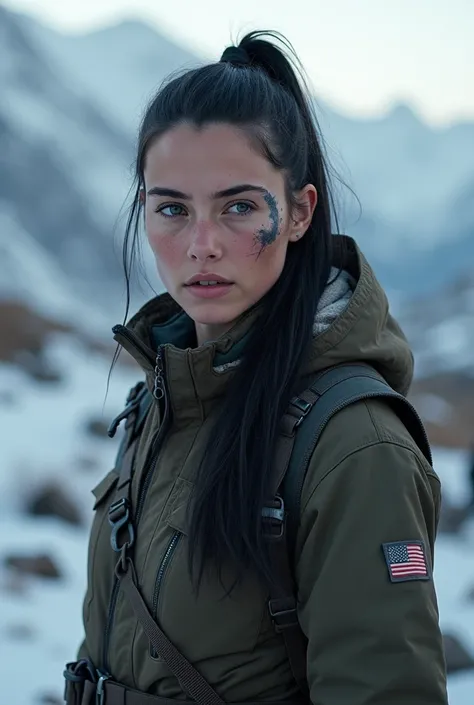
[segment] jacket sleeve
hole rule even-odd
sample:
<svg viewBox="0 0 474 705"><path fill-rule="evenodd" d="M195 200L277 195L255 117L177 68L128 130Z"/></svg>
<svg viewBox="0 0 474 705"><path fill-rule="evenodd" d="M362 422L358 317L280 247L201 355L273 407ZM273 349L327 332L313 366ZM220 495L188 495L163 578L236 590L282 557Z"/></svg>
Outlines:
<svg viewBox="0 0 474 705"><path fill-rule="evenodd" d="M89 656L87 648L85 638L81 643L78 649L77 654L77 660L85 659L89 659Z"/></svg>
<svg viewBox="0 0 474 705"><path fill-rule="evenodd" d="M412 449L394 443L380 442L354 451L323 477L304 502L296 549L296 572L298 587L300 624L308 639L308 676L312 704L319 705L447 705L445 666L435 590L432 577L433 549L439 503L439 482L435 474L430 474ZM405 541L423 541L430 578L392 582L382 544Z"/></svg>

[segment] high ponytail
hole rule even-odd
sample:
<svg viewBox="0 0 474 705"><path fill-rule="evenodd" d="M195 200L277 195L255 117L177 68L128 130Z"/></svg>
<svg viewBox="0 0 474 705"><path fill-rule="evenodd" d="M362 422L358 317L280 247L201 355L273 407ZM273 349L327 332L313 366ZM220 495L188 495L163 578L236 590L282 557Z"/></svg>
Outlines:
<svg viewBox="0 0 474 705"><path fill-rule="evenodd" d="M236 47L228 48L219 62L187 72L167 84L151 102L141 126L136 166L137 196L144 182L144 164L149 143L175 125L185 122L199 126L215 122L231 124L248 133L274 167L284 174L288 202L291 209L298 209L297 192L310 182L317 188L318 200L310 226L304 237L289 245L282 275L262 301L259 321L250 334L241 362L229 383L227 392L197 473L190 530L189 555L190 567L198 585L206 568L215 568L220 576L223 567L232 565L236 576L245 569L252 570L267 583L273 579L271 566L261 534L261 509L269 497L274 468L274 454L279 422L298 383L298 376L309 348L317 307L330 273L332 242L331 229L332 207L327 166L309 96L296 66L298 60L289 43L278 33L258 31L247 34ZM136 230L141 208L139 203L135 210L135 227L130 223L125 245Z"/></svg>

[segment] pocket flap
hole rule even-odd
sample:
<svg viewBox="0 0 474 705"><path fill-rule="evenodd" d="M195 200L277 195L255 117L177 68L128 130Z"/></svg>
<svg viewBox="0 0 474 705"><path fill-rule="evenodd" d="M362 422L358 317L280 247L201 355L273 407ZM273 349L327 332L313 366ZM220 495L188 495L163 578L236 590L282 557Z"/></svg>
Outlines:
<svg viewBox="0 0 474 705"><path fill-rule="evenodd" d="M193 483L179 477L176 481L171 494L168 506L169 508L165 520L168 526L186 535L188 534L188 508L193 487Z"/></svg>
<svg viewBox="0 0 474 705"><path fill-rule="evenodd" d="M111 470L98 484L92 491L95 498L95 502L93 507L94 511L100 504L109 494L114 486L117 484L119 476L115 470Z"/></svg>

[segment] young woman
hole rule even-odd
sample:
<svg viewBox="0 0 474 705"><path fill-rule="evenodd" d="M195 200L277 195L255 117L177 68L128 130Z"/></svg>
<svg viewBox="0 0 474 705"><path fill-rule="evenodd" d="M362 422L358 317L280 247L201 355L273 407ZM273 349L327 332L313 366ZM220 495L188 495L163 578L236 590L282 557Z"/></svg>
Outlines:
<svg viewBox="0 0 474 705"><path fill-rule="evenodd" d="M310 460L301 495L301 507L291 569L296 583L298 624L307 642L304 668L307 688L296 682L281 630L275 629L268 607L269 590L275 579L268 543L261 536L261 509L274 493L275 455L280 422L291 399L317 372L345 363L366 363L376 369L394 390L406 395L412 378L412 355L402 332L388 312L387 300L366 260L351 239L332 235L333 216L328 173L308 95L274 33L253 32L224 53L220 61L179 75L160 90L147 109L140 131L136 167L137 186L128 226L126 253L134 255L141 216L165 292L145 305L126 325L114 328L115 338L142 366L153 400L132 452L98 485L89 556L88 587L84 605L85 639L77 662L68 667L68 702L145 705L192 701L215 703L310 703L321 705L443 705L447 702L444 661L432 567L440 495L439 480L401 420L384 400L370 399L350 405L330 419ZM85 675L85 688L75 687Z"/></svg>

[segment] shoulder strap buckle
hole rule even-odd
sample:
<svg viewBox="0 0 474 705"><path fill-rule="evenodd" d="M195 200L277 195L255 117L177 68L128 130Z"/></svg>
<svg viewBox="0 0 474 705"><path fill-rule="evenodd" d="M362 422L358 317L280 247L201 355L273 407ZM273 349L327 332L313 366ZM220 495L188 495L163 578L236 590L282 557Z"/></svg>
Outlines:
<svg viewBox="0 0 474 705"><path fill-rule="evenodd" d="M313 404L299 397L293 397L290 403L290 408L294 406L298 413L298 417L296 423L294 427L295 429L299 427L313 407Z"/></svg>
<svg viewBox="0 0 474 705"><path fill-rule="evenodd" d="M275 499L267 503L267 505L263 507L261 512L263 529L263 537L269 541L282 539L285 533L285 522L286 516L284 500L280 495L276 495Z"/></svg>
<svg viewBox="0 0 474 705"><path fill-rule="evenodd" d="M287 596L287 597L276 599L270 599L268 603L269 610L276 633L282 633L287 629L300 628L297 613L296 599L292 596Z"/></svg>

